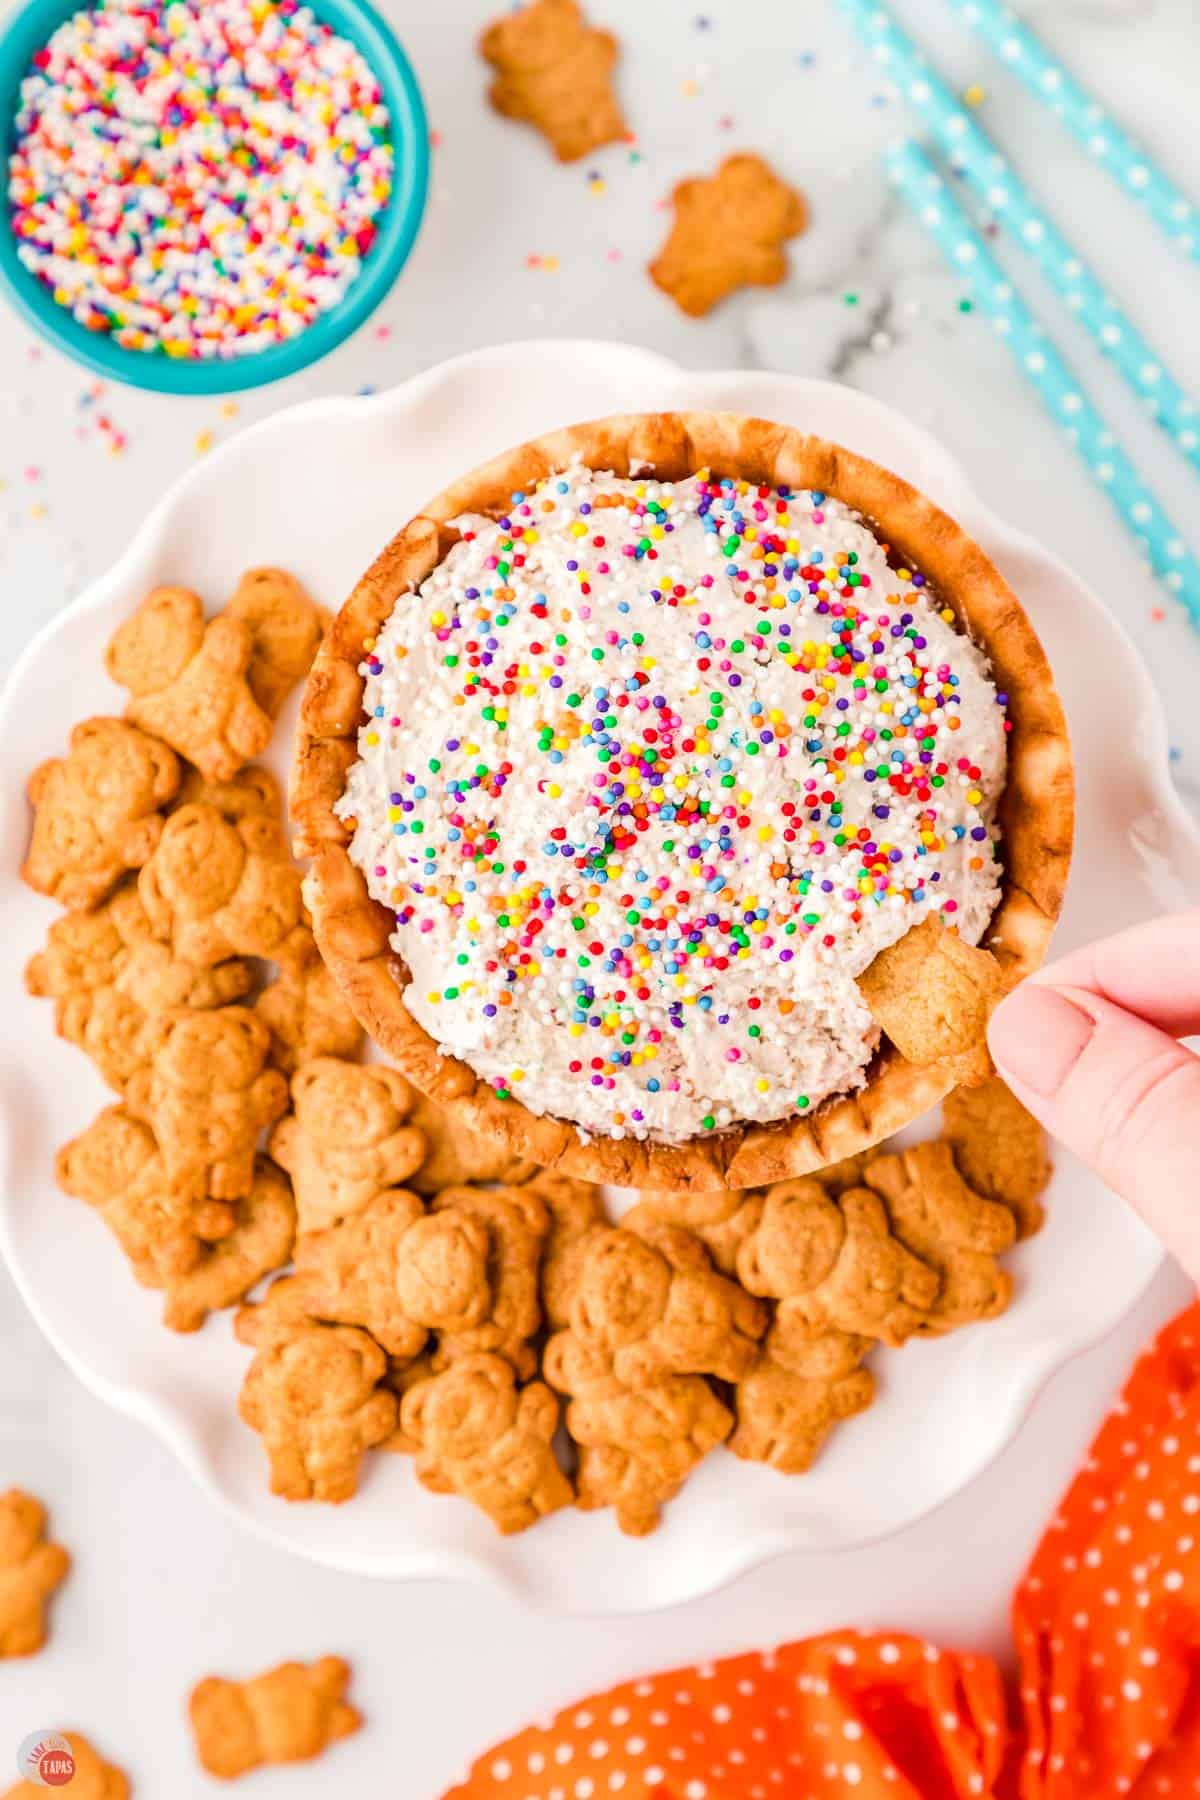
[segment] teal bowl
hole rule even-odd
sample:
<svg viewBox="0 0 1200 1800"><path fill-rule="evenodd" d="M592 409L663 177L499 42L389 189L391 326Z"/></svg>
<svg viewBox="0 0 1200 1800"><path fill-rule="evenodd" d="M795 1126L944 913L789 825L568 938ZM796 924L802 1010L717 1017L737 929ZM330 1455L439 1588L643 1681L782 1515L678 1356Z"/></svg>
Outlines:
<svg viewBox="0 0 1200 1800"><path fill-rule="evenodd" d="M35 55L62 22L84 8L87 0L25 0L0 36L0 116L4 125L3 218L0 222L0 286L30 327L68 356L105 379L174 395L217 395L241 391L294 375L334 349L362 324L387 295L411 252L425 209L429 171L429 139L425 109L412 67L394 34L368 0L307 0L316 16L355 44L377 77L390 118L395 155L394 188L361 272L338 303L289 342L221 361L175 360L158 351L130 351L79 323L34 274L21 265L9 223L7 168L20 89Z"/></svg>

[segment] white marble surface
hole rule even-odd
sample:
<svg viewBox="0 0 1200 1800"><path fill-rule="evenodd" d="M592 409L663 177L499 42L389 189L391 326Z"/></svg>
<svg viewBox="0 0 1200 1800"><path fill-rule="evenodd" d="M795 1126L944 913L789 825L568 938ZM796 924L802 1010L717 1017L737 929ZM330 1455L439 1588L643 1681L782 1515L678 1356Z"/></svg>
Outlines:
<svg viewBox="0 0 1200 1800"><path fill-rule="evenodd" d="M593 0L625 44L622 82L642 161L617 147L574 169L552 165L537 141L487 112L471 44L487 0L383 1L411 49L439 134L431 208L413 262L374 323L314 372L223 409L113 389L93 397L91 382L0 315L0 666L122 546L147 507L205 443L305 396L384 386L442 357L499 338L563 333L639 341L695 367L758 366L839 377L904 408L947 442L990 503L1076 564L1136 636L1162 687L1182 790L1200 802L1200 644L1162 595L977 316L960 313L957 288L883 187L877 152L904 117L823 0ZM197 1675L337 1649L351 1655L369 1728L323 1765L259 1776L254 1792L297 1798L343 1791L431 1800L473 1753L534 1715L639 1668L766 1643L840 1623L893 1624L1004 1652L1007 1594L1138 1342L1187 1297L1182 1276L1167 1270L1119 1333L1059 1374L1018 1439L987 1475L933 1519L882 1546L830 1559L790 1558L705 1601L635 1624L539 1618L491 1596L434 1585L398 1589L310 1568L256 1543L211 1509L155 1441L93 1400L58 1363L0 1275L0 1486L15 1479L46 1495L78 1566L56 1609L53 1649L5 1672L0 1687L0 1783L19 1739L34 1728L78 1723L131 1770L140 1795L195 1800L216 1790L193 1768L182 1719L182 1697ZM982 118L1047 197L1186 384L1200 391L1200 269L1186 267L951 18L940 0L905 0L899 9L957 84L986 87ZM665 228L657 205L674 180L741 146L762 149L811 196L814 220L782 289L740 297L704 324L683 320L641 272ZM1045 0L1027 9L1085 79L1200 196L1200 138L1190 132L1200 31L1194 0ZM1019 262L1012 265L1186 529L1196 517L1195 484ZM129 441L113 456L100 413Z"/></svg>

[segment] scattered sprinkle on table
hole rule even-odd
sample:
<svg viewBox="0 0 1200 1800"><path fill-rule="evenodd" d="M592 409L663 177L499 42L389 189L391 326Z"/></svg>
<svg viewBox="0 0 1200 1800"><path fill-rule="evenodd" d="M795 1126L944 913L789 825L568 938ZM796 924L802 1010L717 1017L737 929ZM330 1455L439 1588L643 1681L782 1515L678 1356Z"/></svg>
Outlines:
<svg viewBox="0 0 1200 1800"><path fill-rule="evenodd" d="M376 77L358 50L294 0L105 0L70 17L40 50L22 87L9 166L9 213L21 260L84 325L127 348L183 358L224 359L261 350L294 337L340 299L361 268L392 190L393 158L388 115Z"/></svg>

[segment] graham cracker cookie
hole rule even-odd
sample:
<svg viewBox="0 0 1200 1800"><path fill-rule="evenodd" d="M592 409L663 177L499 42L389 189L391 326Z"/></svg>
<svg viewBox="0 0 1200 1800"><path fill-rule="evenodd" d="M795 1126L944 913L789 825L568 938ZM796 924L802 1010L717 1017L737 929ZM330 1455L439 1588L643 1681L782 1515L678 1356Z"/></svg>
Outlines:
<svg viewBox="0 0 1200 1800"><path fill-rule="evenodd" d="M43 1648L47 1636L46 1613L51 1596L65 1579L71 1565L67 1550L46 1538L47 1514L40 1500L14 1487L0 1496L0 1659L28 1656Z"/></svg>
<svg viewBox="0 0 1200 1800"><path fill-rule="evenodd" d="M105 664L110 677L131 694L126 715L131 722L160 737L211 781L229 781L242 765L262 752L270 741L273 721L254 698L246 676L255 645L251 628L226 612L206 623L203 603L197 594L180 586L153 589L136 612L119 626L106 649Z"/></svg>
<svg viewBox="0 0 1200 1800"><path fill-rule="evenodd" d="M350 1667L341 1657L325 1656L309 1664L288 1661L263 1674L245 1681L211 1676L200 1681L189 1696L188 1711L197 1758L206 1772L224 1780L234 1779L263 1766L309 1760L361 1727L362 1715L344 1699L350 1678Z"/></svg>
<svg viewBox="0 0 1200 1800"><path fill-rule="evenodd" d="M531 124L542 133L560 161L574 161L605 144L624 138L628 134L611 82L619 53L614 35L590 26L576 0L530 0L529 4L494 21L480 39L480 53L496 72L487 95L493 108L502 115Z"/></svg>
<svg viewBox="0 0 1200 1800"><path fill-rule="evenodd" d="M179 761L171 749L156 737L122 720L101 717L85 721L72 728L67 756L42 763L29 778L26 793L35 812L31 840L21 874L26 884L70 909L88 909L101 903L127 871L144 866L156 847L163 828L162 807L175 796L180 780Z"/></svg>
<svg viewBox="0 0 1200 1800"><path fill-rule="evenodd" d="M251 1192L258 1135L286 1111L288 1092L284 1076L265 1067L271 1040L266 1025L249 1009L231 1006L207 1011L183 1010L169 1017L168 1028L153 1057L127 1084L125 1099L128 1110L152 1128L169 1176L197 1175L213 1199L235 1200Z"/></svg>
<svg viewBox="0 0 1200 1800"><path fill-rule="evenodd" d="M728 157L712 177L687 179L674 188L671 198L675 216L667 241L648 271L655 283L688 315L701 317L742 286L775 286L786 277L788 266L783 244L804 230L809 213L803 196L780 179L762 157L746 153Z"/></svg>
<svg viewBox="0 0 1200 1800"><path fill-rule="evenodd" d="M806 1344L791 1332L786 1361L769 1352L734 1389L735 1428L729 1440L730 1451L744 1460L766 1463L784 1473L799 1474L809 1470L826 1438L839 1422L865 1410L874 1397L874 1382L870 1372L860 1367L862 1341L842 1332L815 1331Z"/></svg>
<svg viewBox="0 0 1200 1800"><path fill-rule="evenodd" d="M300 1232L319 1231L359 1212L382 1190L403 1185L419 1166L425 1147L424 1135L409 1122L415 1098L411 1085L397 1071L380 1065L355 1065L324 1055L301 1066L292 1079L290 1092L294 1111L275 1128L269 1143L270 1154L290 1173L295 1191Z"/></svg>
<svg viewBox="0 0 1200 1800"><path fill-rule="evenodd" d="M572 1502L573 1490L555 1458L552 1443L558 1425L559 1405L549 1386L538 1380L519 1388L512 1365L496 1354L478 1353L461 1357L441 1372L408 1388L401 1406L401 1432L414 1449L417 1476L432 1492L461 1495L486 1512L503 1535L518 1533Z"/></svg>
<svg viewBox="0 0 1200 1800"><path fill-rule="evenodd" d="M330 618L326 610L315 602L297 578L282 568L262 566L244 572L226 609L227 615L247 626L251 637L251 652L246 677L252 695L262 711L274 720L297 683L307 674Z"/></svg>
<svg viewBox="0 0 1200 1800"><path fill-rule="evenodd" d="M914 1255L941 1275L940 1289L917 1329L928 1334L939 1334L1004 1312L1012 1295L1012 1280L995 1259L1013 1244L1016 1234L1013 1213L971 1191L958 1172L949 1144L930 1140L907 1150L874 1158L865 1171L865 1182L883 1199L895 1235Z"/></svg>
<svg viewBox="0 0 1200 1800"><path fill-rule="evenodd" d="M969 1186L987 1198L1005 1205L1014 1215L1019 1239L1030 1237L1039 1229L1045 1217L1041 1199L1053 1173L1046 1136L1041 1126L998 1076L977 1088L956 1090L943 1102L944 1136L951 1147L958 1169Z"/></svg>

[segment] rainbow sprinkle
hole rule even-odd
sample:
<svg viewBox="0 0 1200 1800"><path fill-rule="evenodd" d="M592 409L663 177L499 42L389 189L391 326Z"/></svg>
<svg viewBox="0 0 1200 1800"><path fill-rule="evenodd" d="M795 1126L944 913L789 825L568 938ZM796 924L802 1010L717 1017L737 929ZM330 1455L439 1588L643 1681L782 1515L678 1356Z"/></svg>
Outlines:
<svg viewBox="0 0 1200 1800"><path fill-rule="evenodd" d="M856 514L827 496L700 475L674 484L625 480L574 468L513 499L500 521L464 519L462 540L411 601L401 603L365 661L367 721L339 811L356 826L352 853L397 921L395 942L413 974L408 1006L434 1036L510 1096L603 1132L678 1139L740 1120L782 1117L859 1084L877 1035L852 981L874 954L931 909L979 937L999 891L991 812L1003 781L1005 709L981 658L912 570L896 566Z"/></svg>
<svg viewBox="0 0 1200 1800"><path fill-rule="evenodd" d="M129 349L185 358L222 359L255 352L293 337L339 300L361 269L391 193L393 162L388 116L377 80L358 50L294 0L105 0L68 18L38 54L22 88L8 175L11 224L22 262L82 324Z"/></svg>

